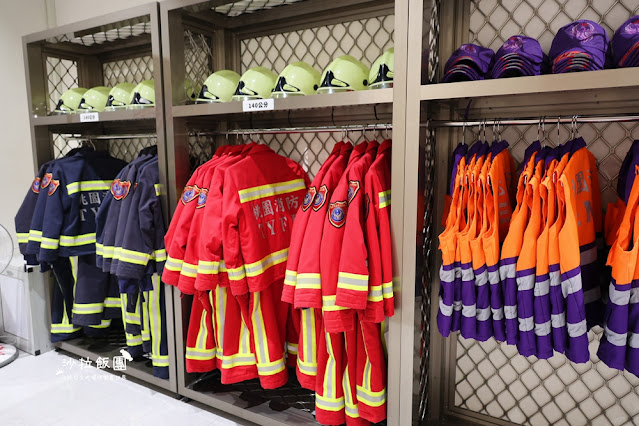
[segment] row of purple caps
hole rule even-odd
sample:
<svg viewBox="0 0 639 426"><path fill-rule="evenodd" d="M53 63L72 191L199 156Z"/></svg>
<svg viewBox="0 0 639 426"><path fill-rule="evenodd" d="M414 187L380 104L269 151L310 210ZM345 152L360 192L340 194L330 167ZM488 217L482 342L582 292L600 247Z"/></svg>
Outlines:
<svg viewBox="0 0 639 426"><path fill-rule="evenodd" d="M549 73L557 74L562 73L639 66L639 14L631 18L618 28L610 42L606 31L597 23L587 20L579 20L566 25L559 30L553 41L548 56L544 53L538 41L529 37L518 35L510 37L495 54L491 49L472 44L463 45L450 57L445 66L442 82L469 81L491 78L500 78L537 75Z"/></svg>

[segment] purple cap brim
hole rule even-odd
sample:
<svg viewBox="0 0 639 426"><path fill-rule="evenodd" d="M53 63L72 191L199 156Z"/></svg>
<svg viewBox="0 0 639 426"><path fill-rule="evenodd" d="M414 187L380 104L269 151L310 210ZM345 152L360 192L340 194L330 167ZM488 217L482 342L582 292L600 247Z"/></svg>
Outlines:
<svg viewBox="0 0 639 426"><path fill-rule="evenodd" d="M579 49L574 49L576 50L567 51L558 57L553 60L552 64L553 68L564 65L563 63L571 61L587 60L595 63L598 67L603 68L605 64L605 58L598 57L589 53Z"/></svg>
<svg viewBox="0 0 639 426"><path fill-rule="evenodd" d="M536 64L540 65L543 61L543 57L539 58L531 58L531 57L527 55L523 55L517 52L513 52L506 55L497 58L495 62L507 61L513 59L517 59L526 61L532 64Z"/></svg>
<svg viewBox="0 0 639 426"><path fill-rule="evenodd" d="M464 72L470 76L474 79L478 79L483 76L482 75L474 66L467 64L465 64L459 63L447 72L447 74L455 72Z"/></svg>
<svg viewBox="0 0 639 426"><path fill-rule="evenodd" d="M535 72L526 67L519 64L509 64L497 70L494 70L492 75L495 79L499 78L519 76L529 76L540 75L540 71Z"/></svg>
<svg viewBox="0 0 639 426"><path fill-rule="evenodd" d="M485 79L481 76L471 73L467 70L458 69L453 71L446 74L442 80L443 83L452 82L471 81L481 80Z"/></svg>
<svg viewBox="0 0 639 426"><path fill-rule="evenodd" d="M621 58L619 62L616 62L617 66L622 67L632 67L636 66L637 60L638 55L639 57L639 41L628 50L625 55Z"/></svg>
<svg viewBox="0 0 639 426"><path fill-rule="evenodd" d="M519 68L527 75L539 75L541 72L541 66L537 65L531 64L527 61L519 59L516 60L512 59L506 62L496 63L493 69L492 75L496 75L506 68Z"/></svg>
<svg viewBox="0 0 639 426"><path fill-rule="evenodd" d="M465 61L472 62L477 67L479 74L484 75L488 72L494 56L494 52L490 49L478 45L470 44L464 44L452 54L446 63L444 69L446 72L453 68L455 65L461 61Z"/></svg>

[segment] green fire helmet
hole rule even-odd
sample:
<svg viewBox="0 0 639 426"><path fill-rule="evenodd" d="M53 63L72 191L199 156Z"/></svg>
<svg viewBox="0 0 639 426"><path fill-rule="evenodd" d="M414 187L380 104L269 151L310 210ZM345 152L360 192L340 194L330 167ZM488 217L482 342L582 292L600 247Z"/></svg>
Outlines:
<svg viewBox="0 0 639 426"><path fill-rule="evenodd" d="M133 89L131 99L127 108L128 109L138 109L150 107L153 107L155 103L155 93L154 82L153 78L148 80L145 80L140 83Z"/></svg>
<svg viewBox="0 0 639 426"><path fill-rule="evenodd" d="M321 83L317 93L329 93L353 91L365 89L368 84L367 74L369 70L364 64L353 57L349 55L344 55L333 60L324 71L321 78Z"/></svg>
<svg viewBox="0 0 639 426"><path fill-rule="evenodd" d="M83 96L88 89L78 87L71 89L64 93L59 100L52 114L71 114L76 113L82 101Z"/></svg>
<svg viewBox="0 0 639 426"><path fill-rule="evenodd" d="M102 112L107 104L109 94L111 89L107 87L103 86L96 86L86 91L81 101L78 111L79 113L86 112L94 112L92 111Z"/></svg>
<svg viewBox="0 0 639 426"><path fill-rule="evenodd" d="M369 74L369 89L376 89L393 87L394 69L394 48L390 48L384 52L381 56L376 59L371 68Z"/></svg>
<svg viewBox="0 0 639 426"><path fill-rule="evenodd" d="M297 61L286 66L278 77L275 87L272 91L271 98L284 98L289 96L310 95L315 93L318 88L321 74L307 63L301 61Z"/></svg>
<svg viewBox="0 0 639 426"><path fill-rule="evenodd" d="M193 81L189 78L185 78L184 87L185 89L185 93L187 97L190 102L195 102L200 92L200 87L198 83Z"/></svg>
<svg viewBox="0 0 639 426"><path fill-rule="evenodd" d="M239 74L230 70L220 70L212 74L205 80L196 102L197 104L208 103L226 102L230 101L237 88L241 78Z"/></svg>
<svg viewBox="0 0 639 426"><path fill-rule="evenodd" d="M264 67L259 66L247 70L241 77L236 89L232 100L247 100L268 98L275 85L277 78L276 74Z"/></svg>
<svg viewBox="0 0 639 426"><path fill-rule="evenodd" d="M118 84L113 87L109 93L106 105L103 111L113 111L125 108L132 96L132 92L136 85L127 82L123 82Z"/></svg>

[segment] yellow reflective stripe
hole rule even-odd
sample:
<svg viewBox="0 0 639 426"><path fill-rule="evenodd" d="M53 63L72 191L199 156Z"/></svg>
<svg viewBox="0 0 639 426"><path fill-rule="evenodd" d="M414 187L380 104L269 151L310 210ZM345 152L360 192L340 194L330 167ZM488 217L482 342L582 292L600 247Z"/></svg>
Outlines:
<svg viewBox="0 0 639 426"><path fill-rule="evenodd" d="M115 247L109 246L104 246L103 244L97 243L96 244L96 253L100 253L104 258L113 258L115 253Z"/></svg>
<svg viewBox="0 0 639 426"><path fill-rule="evenodd" d="M48 249L58 249L60 242L58 239L54 239L43 237L42 236L41 243L41 248Z"/></svg>
<svg viewBox="0 0 639 426"><path fill-rule="evenodd" d="M383 300L382 291L382 285L370 285L367 300L371 302L380 302Z"/></svg>
<svg viewBox="0 0 639 426"><path fill-rule="evenodd" d="M282 371L285 370L286 366L283 358L282 358L275 361L263 364L258 362L257 367L259 375L266 376L273 375L277 374Z"/></svg>
<svg viewBox="0 0 639 426"><path fill-rule="evenodd" d="M38 242L42 241L42 231L32 230L30 230L29 233L29 240L32 240Z"/></svg>
<svg viewBox="0 0 639 426"><path fill-rule="evenodd" d="M337 398L327 398L318 394L314 397L316 398L316 407L326 411L340 411L345 408L344 399L343 397Z"/></svg>
<svg viewBox="0 0 639 426"><path fill-rule="evenodd" d="M175 259L168 255L165 264L165 268L169 270L179 272L181 268L183 261L184 260L179 259Z"/></svg>
<svg viewBox="0 0 639 426"><path fill-rule="evenodd" d="M216 325L215 325L217 344L218 351L222 351L223 347L224 337L224 332L225 310L227 297L226 288L218 286L215 290L216 294L215 302L215 310L214 317ZM218 358L222 355L218 354Z"/></svg>
<svg viewBox="0 0 639 426"><path fill-rule="evenodd" d="M184 262L181 269L180 274L189 277L195 278L197 275L197 265Z"/></svg>
<svg viewBox="0 0 639 426"><path fill-rule="evenodd" d="M81 327L75 327L71 324L52 324L51 327L51 333L56 334L60 334L73 333L81 330L83 328Z"/></svg>
<svg viewBox="0 0 639 426"><path fill-rule="evenodd" d="M297 279L296 288L299 289L321 289L321 275L318 273L300 273L297 275Z"/></svg>
<svg viewBox="0 0 639 426"><path fill-rule="evenodd" d="M322 399L326 398L327 399L336 397L336 362L334 352L332 346L332 342L329 333L325 332L326 346L329 357L326 364L325 375L323 379L323 388ZM316 394L316 398L321 396ZM341 399L343 402L343 398L338 398ZM337 400L332 401L336 402Z"/></svg>
<svg viewBox="0 0 639 426"><path fill-rule="evenodd" d="M108 190L110 189L112 182L111 180L107 181L95 180L93 181L84 181L74 182L66 185L67 191L69 195L79 192L89 191Z"/></svg>
<svg viewBox="0 0 639 426"><path fill-rule="evenodd" d="M29 239L29 233L17 233L17 239L19 243L27 243Z"/></svg>
<svg viewBox="0 0 639 426"><path fill-rule="evenodd" d="M336 300L336 296L335 295L331 295L329 296L324 296L322 297L323 305L322 309L324 312L328 312L345 310L350 309L345 307L335 305Z"/></svg>
<svg viewBox="0 0 639 426"><path fill-rule="evenodd" d="M79 246L89 244L96 244L96 233L90 233L88 234L84 234L75 236L71 236L61 235L60 238L60 246Z"/></svg>
<svg viewBox="0 0 639 426"><path fill-rule="evenodd" d="M160 250L156 250L153 252L153 256L156 261L159 262L165 261L167 258L167 253L165 249L158 249Z"/></svg>
<svg viewBox="0 0 639 426"><path fill-rule="evenodd" d="M160 299L160 286L162 285L160 278L156 273L151 276L153 286L153 290L149 292L148 313L146 316L150 322L150 329L152 336L152 362L155 367L168 367L168 355L161 355L162 331Z"/></svg>
<svg viewBox="0 0 639 426"><path fill-rule="evenodd" d="M266 197L288 193L306 189L305 183L303 179L296 179L288 181L265 185L244 189L238 191L240 202L244 203Z"/></svg>
<svg viewBox="0 0 639 426"><path fill-rule="evenodd" d="M383 298L387 299L393 297L393 281L385 283L382 284L382 288Z"/></svg>
<svg viewBox="0 0 639 426"><path fill-rule="evenodd" d="M287 343L287 352L290 354L297 355L298 353L298 344L291 343Z"/></svg>
<svg viewBox="0 0 639 426"><path fill-rule="evenodd" d="M256 364L255 357L253 354L239 354L228 356L220 356L218 353L218 358L222 359L222 368L229 369L236 367L243 366L250 366Z"/></svg>
<svg viewBox="0 0 639 426"><path fill-rule="evenodd" d="M154 185L156 196L160 196L165 194L163 185L161 184L156 184Z"/></svg>
<svg viewBox="0 0 639 426"><path fill-rule="evenodd" d="M220 263L216 261L207 261L199 260L197 269L197 273L200 274L205 275L218 274L219 270L219 265Z"/></svg>
<svg viewBox="0 0 639 426"><path fill-rule="evenodd" d="M284 284L287 285L294 286L296 285L297 277L297 272L295 271L289 270L287 269L285 273L285 277Z"/></svg>
<svg viewBox="0 0 639 426"><path fill-rule="evenodd" d="M98 329L103 329L108 328L111 324L111 319L103 319L99 325L91 325L88 327Z"/></svg>
<svg viewBox="0 0 639 426"><path fill-rule="evenodd" d="M106 307L115 308L119 308L121 305L121 299L118 297L107 297L104 302L104 306Z"/></svg>
<svg viewBox="0 0 639 426"><path fill-rule="evenodd" d="M384 404L387 400L386 393L386 388L378 392L373 392L366 388L359 385L357 385L357 397L359 401L369 406L374 407L378 407Z"/></svg>
<svg viewBox="0 0 639 426"><path fill-rule="evenodd" d="M350 369L346 368L342 379L342 383L345 399L345 411L346 415L352 418L359 418L358 407L356 400L353 397L351 390L350 381L349 370Z"/></svg>
<svg viewBox="0 0 639 426"><path fill-rule="evenodd" d="M169 364L168 356L156 356L152 355L151 357L152 361L154 367L167 367L171 364Z"/></svg>
<svg viewBox="0 0 639 426"><path fill-rule="evenodd" d="M91 303L87 304L75 303L72 308L72 313L77 314L82 314L84 315L89 314L93 314L102 313L104 309L104 303Z"/></svg>
<svg viewBox="0 0 639 426"><path fill-rule="evenodd" d="M368 291L368 281L369 277L368 275L348 273L344 272L339 272L338 277L338 281L337 286L344 289L356 291Z"/></svg>
<svg viewBox="0 0 639 426"><path fill-rule="evenodd" d="M220 264L219 271L221 273L226 273L228 272L224 262L224 260L220 260Z"/></svg>
<svg viewBox="0 0 639 426"><path fill-rule="evenodd" d="M226 269L229 277L229 280L238 281L244 279L246 276L244 268L244 266L241 266L237 268Z"/></svg>
<svg viewBox="0 0 639 426"><path fill-rule="evenodd" d="M378 193L379 203L379 209L384 208L390 205L391 203L391 190L387 190L387 191L380 192Z"/></svg>
<svg viewBox="0 0 639 426"><path fill-rule="evenodd" d="M280 362L283 367L283 359L274 362L270 362L270 356L263 316L261 310L261 293L257 292L253 294L253 310L251 318L253 329L253 333L258 369L258 374L267 374L265 375L275 374L274 371L280 367Z"/></svg>
<svg viewBox="0 0 639 426"><path fill-rule="evenodd" d="M134 335L127 333L125 333L127 346L137 346L142 345L143 341L142 342L142 337L139 335Z"/></svg>
<svg viewBox="0 0 639 426"><path fill-rule="evenodd" d="M288 259L288 248L277 251L266 256L262 259L256 262L244 265L245 272L247 277L253 277L257 276L261 274L267 269L273 266L280 264L284 262ZM230 270L229 273L230 276Z"/></svg>

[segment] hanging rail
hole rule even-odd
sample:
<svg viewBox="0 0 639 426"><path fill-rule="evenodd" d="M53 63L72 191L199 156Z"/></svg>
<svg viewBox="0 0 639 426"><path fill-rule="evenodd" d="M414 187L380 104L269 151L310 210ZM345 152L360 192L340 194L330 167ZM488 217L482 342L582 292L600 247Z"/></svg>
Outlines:
<svg viewBox="0 0 639 426"><path fill-rule="evenodd" d="M65 141L72 140L105 140L126 139L130 139L157 138L157 134L120 134L116 135L81 135L77 136L71 135L60 135Z"/></svg>
<svg viewBox="0 0 639 426"><path fill-rule="evenodd" d="M332 133L348 131L364 131L387 130L392 130L392 124L376 124L374 125L362 125L330 126L308 127L293 127L283 128L261 129L241 129L222 131L189 132L189 136L205 136L228 135L245 135L268 134L282 134L305 133Z"/></svg>
<svg viewBox="0 0 639 426"><path fill-rule="evenodd" d="M639 121L639 115L623 115L619 116L565 116L553 117L530 118L516 119L503 119L499 118L470 121L461 120L453 121L438 121L436 120L421 124L421 127L454 127L477 126L489 124L493 122L500 125L532 125L539 124L542 120L548 123L600 123L623 122L632 122Z"/></svg>

